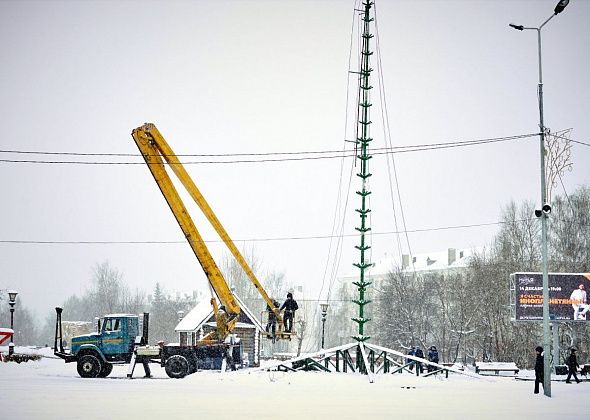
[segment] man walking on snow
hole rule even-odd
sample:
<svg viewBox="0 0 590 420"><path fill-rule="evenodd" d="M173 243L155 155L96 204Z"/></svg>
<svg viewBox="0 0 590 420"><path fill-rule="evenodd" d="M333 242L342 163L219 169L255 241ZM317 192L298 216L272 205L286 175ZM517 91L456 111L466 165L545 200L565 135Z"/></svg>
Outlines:
<svg viewBox="0 0 590 420"><path fill-rule="evenodd" d="M539 384L544 385L544 364L543 349L541 346L537 346L535 350L536 350L535 373L535 380L534 393L537 394L539 393Z"/></svg>
<svg viewBox="0 0 590 420"><path fill-rule="evenodd" d="M577 362L576 354L576 349L572 347L571 352L571 353L567 360L568 371L568 375L566 379L566 383L571 383L570 379L571 379L572 374L577 383L581 383L577 376L576 373L577 369L579 366Z"/></svg>

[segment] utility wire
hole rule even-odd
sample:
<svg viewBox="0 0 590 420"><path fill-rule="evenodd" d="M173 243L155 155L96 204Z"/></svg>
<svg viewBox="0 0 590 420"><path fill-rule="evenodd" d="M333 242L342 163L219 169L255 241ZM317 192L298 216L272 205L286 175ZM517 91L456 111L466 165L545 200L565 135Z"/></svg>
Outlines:
<svg viewBox="0 0 590 420"><path fill-rule="evenodd" d="M15 244L184 244L187 240L163 241L50 241L28 240L0 240L0 243ZM353 234L331 235L297 236L287 237L265 238L235 239L234 242L264 242L279 241L329 239L333 238L358 237L358 233ZM407 230L407 233L415 233L430 232L446 230L473 228L523 222L535 219L522 219L509 221L447 226ZM396 235L406 233L406 231L388 231L384 232L373 232L372 235ZM204 240L205 243L219 243L224 242L221 240Z"/></svg>
<svg viewBox="0 0 590 420"><path fill-rule="evenodd" d="M344 158L341 159L340 166L338 188L332 223L331 232L332 237L329 244L327 256L318 297L320 299L324 289L327 274L331 259L333 246L333 237L336 237L337 239L334 251L334 261L333 265L336 266L341 253L340 245L341 246L345 215L346 217L345 209L342 209L342 189L344 169ZM345 107L344 130L344 146L346 146L346 141L348 130L348 108L350 93L350 77L354 32L355 21L354 16L355 12L353 10L352 28L351 26L347 79ZM352 166L351 168L346 197L346 201L345 208L348 201L348 194L350 190L350 181L352 174ZM339 235L334 235L336 228L339 228ZM342 227L339 225L340 215L342 218ZM329 298L331 290L329 286L327 293ZM332 277L335 270L333 267L331 276ZM329 284L333 284L330 280Z"/></svg>
<svg viewBox="0 0 590 420"><path fill-rule="evenodd" d="M179 156L206 157L262 156L299 155L320 155L315 156L251 159L211 160L192 161L180 163L184 165L199 164L257 163L313 160L356 157L355 152L351 150L341 150L339 151L319 151L254 154L230 154L208 155L175 155ZM385 155L399 153L407 153L470 146L517 140L538 136L538 132L519 135L473 140L436 143L411 146L402 146L373 149L372 155ZM87 161L35 160L0 159L0 162L7 163L54 164L101 165L145 165L145 161L131 162ZM34 154L68 156L127 156L138 157L142 155L106 154L83 154L64 152L40 152L5 150L0 150L0 153ZM167 165L172 165L177 163L163 163Z"/></svg>
<svg viewBox="0 0 590 420"><path fill-rule="evenodd" d="M384 130L384 135L388 146L392 148L391 134L385 91L385 86L381 58L380 39L378 27L377 10L375 4L375 23L376 39L377 59L379 82L379 89L380 93L382 118L384 122L383 126ZM394 154L387 157L387 165L389 176L389 183L391 194L391 199L395 225L396 230L399 230L397 222L397 217L395 209L395 200L393 192L393 186L391 180L391 171L393 171L393 178L395 182L401 218L409 255L412 262L412 267L414 267L412 250L407 230L406 222L401 197L397 172ZM400 257L401 258L402 253L402 245L399 235L396 236Z"/></svg>

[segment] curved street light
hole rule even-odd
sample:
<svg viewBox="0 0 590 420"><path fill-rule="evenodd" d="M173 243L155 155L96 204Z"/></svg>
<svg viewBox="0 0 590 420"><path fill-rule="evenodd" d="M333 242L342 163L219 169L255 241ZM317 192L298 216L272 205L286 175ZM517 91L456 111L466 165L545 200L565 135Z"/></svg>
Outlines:
<svg viewBox="0 0 590 420"><path fill-rule="evenodd" d="M535 215L541 219L542 228L541 233L542 255L543 283L543 346L545 350L544 355L544 377L543 386L545 395L551 398L551 368L549 326L549 305L548 282L547 233L547 222L551 209L550 205L547 201L546 190L545 157L545 131L543 111L543 93L542 70L541 37L541 30L552 18L563 11L568 4L570 0L560 0L556 6L553 14L538 27L527 27L512 23L508 26L520 31L527 30L536 30L538 41L538 70L539 74L538 89L540 141L541 181L541 201L542 211L535 211Z"/></svg>

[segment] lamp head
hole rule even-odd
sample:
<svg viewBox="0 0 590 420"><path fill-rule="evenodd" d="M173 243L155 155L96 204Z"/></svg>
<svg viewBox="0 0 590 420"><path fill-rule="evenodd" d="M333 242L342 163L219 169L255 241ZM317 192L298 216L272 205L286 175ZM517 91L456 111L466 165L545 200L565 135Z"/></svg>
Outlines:
<svg viewBox="0 0 590 420"><path fill-rule="evenodd" d="M522 25L518 25L511 23L510 22L509 26L520 31L524 30L524 26Z"/></svg>
<svg viewBox="0 0 590 420"><path fill-rule="evenodd" d="M560 0L556 6L554 10L554 14L556 15L562 12L568 4L569 2L569 0Z"/></svg>
<svg viewBox="0 0 590 420"><path fill-rule="evenodd" d="M325 303L320 303L320 307L322 314L326 314L328 309L329 304L327 302Z"/></svg>
<svg viewBox="0 0 590 420"><path fill-rule="evenodd" d="M8 290L9 299L9 303L14 304L16 300L16 298L18 294L18 292L14 290L10 290L9 292Z"/></svg>

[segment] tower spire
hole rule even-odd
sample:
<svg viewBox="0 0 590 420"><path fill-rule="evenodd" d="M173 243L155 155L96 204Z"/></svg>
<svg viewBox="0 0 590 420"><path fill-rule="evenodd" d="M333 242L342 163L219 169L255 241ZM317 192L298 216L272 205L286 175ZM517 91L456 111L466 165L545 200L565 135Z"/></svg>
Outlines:
<svg viewBox="0 0 590 420"><path fill-rule="evenodd" d="M356 174L361 180L361 189L355 193L360 197L361 205L356 211L360 217L360 227L355 228L360 234L360 244L354 247L360 252L360 261L354 264L359 270L359 279L353 283L358 289L358 299L352 300L358 307L358 316L351 319L357 323L358 329L357 335L353 337L359 343L367 340L371 337L365 335L364 325L371 320L365 317L365 308L371 301L366 299L365 293L371 282L366 280L366 272L373 264L368 260L367 252L370 248L366 240L366 233L371 230L368 215L371 211L368 206L368 197L371 193L367 180L373 175L369 172L369 162L372 157L369 153L369 143L373 140L370 136L370 106L370 92L372 88L370 84L370 78L372 70L370 66L370 58L373 53L370 48L370 42L373 37L370 31L371 23L374 19L371 15L371 9L375 2L370 0L363 2L364 9L361 14L361 20L363 21L362 44L360 55L359 86L359 93L356 147L357 152L356 157L360 162L360 171Z"/></svg>

